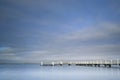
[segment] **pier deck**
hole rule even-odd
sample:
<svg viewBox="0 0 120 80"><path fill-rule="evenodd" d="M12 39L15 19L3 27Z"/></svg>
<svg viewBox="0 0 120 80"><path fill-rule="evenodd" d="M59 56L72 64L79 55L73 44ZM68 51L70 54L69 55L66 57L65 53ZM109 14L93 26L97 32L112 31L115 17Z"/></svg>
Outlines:
<svg viewBox="0 0 120 80"><path fill-rule="evenodd" d="M107 67L111 67L112 65L116 65L120 66L120 60L81 60L79 61L48 61L44 62L46 61L41 61L40 65L43 66L61 66L65 65L72 66L70 65L81 66L88 66L101 67L102 66Z"/></svg>

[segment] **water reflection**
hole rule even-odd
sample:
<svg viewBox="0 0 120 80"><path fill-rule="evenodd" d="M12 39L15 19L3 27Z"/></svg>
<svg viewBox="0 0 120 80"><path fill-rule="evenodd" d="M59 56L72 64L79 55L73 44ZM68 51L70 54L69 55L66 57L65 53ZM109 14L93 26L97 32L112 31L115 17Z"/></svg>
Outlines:
<svg viewBox="0 0 120 80"><path fill-rule="evenodd" d="M28 79L31 80L68 80L66 79L73 80L120 80L120 68L114 68L116 67L111 68L99 67L85 67L81 66L83 67L77 66L47 66L31 65L9 65L5 66L7 65L3 65L1 66L0 64L0 80L28 80Z"/></svg>
<svg viewBox="0 0 120 80"><path fill-rule="evenodd" d="M95 67L97 68L91 67L80 67L74 66L68 67L64 66L62 67L48 67L50 68L46 67L42 67L42 70L44 71L41 71L43 76L42 79L47 80L49 80L45 78L49 77L50 80L56 80L54 79L61 80L67 80L65 79L74 80L81 80L79 79L86 80L94 80L92 79L97 80L111 80L120 79L120 69L118 68L99 68Z"/></svg>

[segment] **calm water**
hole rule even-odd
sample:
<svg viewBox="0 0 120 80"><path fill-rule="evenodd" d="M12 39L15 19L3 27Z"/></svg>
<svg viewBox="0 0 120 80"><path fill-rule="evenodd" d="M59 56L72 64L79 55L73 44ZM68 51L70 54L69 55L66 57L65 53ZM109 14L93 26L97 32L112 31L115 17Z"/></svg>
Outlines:
<svg viewBox="0 0 120 80"><path fill-rule="evenodd" d="M28 65L20 64L22 65L15 64L13 65L8 64L4 65L0 65L0 80L120 80L120 68L104 68L100 67L102 68L92 67L87 67L71 66L46 66L32 65Z"/></svg>

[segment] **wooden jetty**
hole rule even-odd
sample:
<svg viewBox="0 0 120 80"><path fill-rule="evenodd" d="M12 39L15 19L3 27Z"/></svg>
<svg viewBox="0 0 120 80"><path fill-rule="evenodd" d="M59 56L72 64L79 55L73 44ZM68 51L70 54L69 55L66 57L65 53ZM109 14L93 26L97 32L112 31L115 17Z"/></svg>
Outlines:
<svg viewBox="0 0 120 80"><path fill-rule="evenodd" d="M72 61L42 61L40 62L40 66L61 66L65 65L72 66L72 65L77 66L88 66L101 67L101 66L106 67L111 67L112 65L116 65L120 66L120 60L116 59L118 60L86 60Z"/></svg>

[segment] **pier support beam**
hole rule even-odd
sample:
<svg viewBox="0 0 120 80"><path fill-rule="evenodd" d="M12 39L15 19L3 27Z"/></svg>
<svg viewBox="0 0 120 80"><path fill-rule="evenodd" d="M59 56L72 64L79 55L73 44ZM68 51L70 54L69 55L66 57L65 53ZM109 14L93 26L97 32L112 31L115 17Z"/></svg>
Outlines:
<svg viewBox="0 0 120 80"><path fill-rule="evenodd" d="M71 66L71 64L68 64L68 66Z"/></svg>
<svg viewBox="0 0 120 80"><path fill-rule="evenodd" d="M111 64L107 65L110 67L111 67Z"/></svg>
<svg viewBox="0 0 120 80"><path fill-rule="evenodd" d="M111 64L104 64L105 67L111 67Z"/></svg>
<svg viewBox="0 0 120 80"><path fill-rule="evenodd" d="M107 67L106 63L105 65L104 63L104 67Z"/></svg>
<svg viewBox="0 0 120 80"><path fill-rule="evenodd" d="M100 64L98 64L98 67L100 67Z"/></svg>

